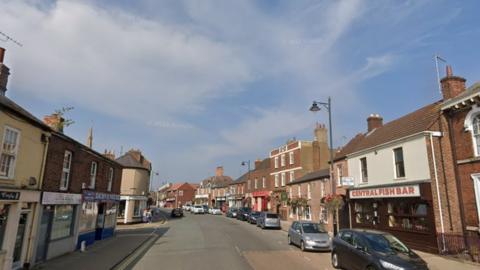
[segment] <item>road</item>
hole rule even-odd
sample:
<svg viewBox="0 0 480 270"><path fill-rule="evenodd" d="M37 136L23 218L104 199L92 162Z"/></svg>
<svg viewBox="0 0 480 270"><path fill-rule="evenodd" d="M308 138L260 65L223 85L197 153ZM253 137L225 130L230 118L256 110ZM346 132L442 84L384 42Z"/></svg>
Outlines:
<svg viewBox="0 0 480 270"><path fill-rule="evenodd" d="M301 252L297 247L288 246L286 232L279 230L263 230L247 223L222 216L202 215L193 215L187 212L185 217L180 219L171 219L164 226L168 228L165 234L156 240L132 268L136 270L163 268L161 269L193 269L197 270L206 269L274 269L278 270L285 269L332 269L330 262L330 253Z"/></svg>

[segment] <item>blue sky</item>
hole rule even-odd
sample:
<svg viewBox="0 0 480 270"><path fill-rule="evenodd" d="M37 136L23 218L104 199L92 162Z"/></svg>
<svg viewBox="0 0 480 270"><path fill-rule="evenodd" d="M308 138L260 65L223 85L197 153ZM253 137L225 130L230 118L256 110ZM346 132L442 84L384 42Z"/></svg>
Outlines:
<svg viewBox="0 0 480 270"><path fill-rule="evenodd" d="M357 133L365 131L367 115L378 112L388 121L439 99L433 57L437 52L452 65L455 74L465 77L469 85L480 79L479 58L480 25L476 11L480 10L479 1L360 1L158 1L150 0L128 1L6 1L0 2L0 31L7 33L23 43L23 48L8 42L0 42L7 49L6 62L11 69L8 96L40 117L64 106L76 107L68 116L76 121L65 133L85 143L88 127L94 127L94 148L99 151L112 148L118 155L121 149L140 148L159 173L154 184L166 181L198 181L213 174L216 166L223 165L227 174L235 178L247 169L240 166L241 161L267 157L270 150L283 144L289 138L312 139L315 122L327 123L326 112L314 114L307 111L312 101L333 98L334 146L341 146Z"/></svg>

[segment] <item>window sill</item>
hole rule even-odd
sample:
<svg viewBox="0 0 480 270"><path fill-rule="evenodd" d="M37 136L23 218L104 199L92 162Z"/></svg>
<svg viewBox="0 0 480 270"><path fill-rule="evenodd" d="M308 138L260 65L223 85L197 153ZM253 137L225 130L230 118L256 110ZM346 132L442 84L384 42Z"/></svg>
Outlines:
<svg viewBox="0 0 480 270"><path fill-rule="evenodd" d="M397 181L403 181L407 179L406 177L397 177L399 178L395 178L392 180Z"/></svg>
<svg viewBox="0 0 480 270"><path fill-rule="evenodd" d="M466 164L470 163L479 162L480 160L480 156L474 156L474 157L466 159L460 160L457 161L457 164Z"/></svg>

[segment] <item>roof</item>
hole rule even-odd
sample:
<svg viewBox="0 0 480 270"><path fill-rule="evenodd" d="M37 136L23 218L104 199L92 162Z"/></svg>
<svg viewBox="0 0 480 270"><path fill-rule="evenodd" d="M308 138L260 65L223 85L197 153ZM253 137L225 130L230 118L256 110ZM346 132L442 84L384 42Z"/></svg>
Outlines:
<svg viewBox="0 0 480 270"><path fill-rule="evenodd" d="M254 170L254 171L261 170L269 169L270 167L270 158L266 158L264 159L260 162L259 166L257 166Z"/></svg>
<svg viewBox="0 0 480 270"><path fill-rule="evenodd" d="M201 181L202 184L200 185L205 186L210 185L210 187L223 187L229 185L234 180L229 176L214 176L210 177Z"/></svg>
<svg viewBox="0 0 480 270"><path fill-rule="evenodd" d="M33 115L22 107L7 97L3 95L0 95L0 106L14 113L23 118L32 124L47 131L52 131L52 129L47 125Z"/></svg>
<svg viewBox="0 0 480 270"><path fill-rule="evenodd" d="M334 158L338 159L344 156L399 139L426 131L428 131L438 118L440 115L440 109L442 104L441 100L428 105L392 121L387 123L380 127L375 129L368 133L358 135L351 140Z"/></svg>
<svg viewBox="0 0 480 270"><path fill-rule="evenodd" d="M330 174L330 170L327 168L328 169L324 169L312 172L307 174L300 178L294 180L293 182L287 183L287 185L292 185L305 182L322 179L327 178L329 178Z"/></svg>
<svg viewBox="0 0 480 270"><path fill-rule="evenodd" d="M231 185L243 183L247 180L249 172L244 173L242 176L241 176L231 183L229 184Z"/></svg>
<svg viewBox="0 0 480 270"><path fill-rule="evenodd" d="M122 156L116 159L116 161L126 168L133 168L144 169L150 171L151 169L151 165L149 161L144 158L142 162L134 157L133 152L129 151Z"/></svg>

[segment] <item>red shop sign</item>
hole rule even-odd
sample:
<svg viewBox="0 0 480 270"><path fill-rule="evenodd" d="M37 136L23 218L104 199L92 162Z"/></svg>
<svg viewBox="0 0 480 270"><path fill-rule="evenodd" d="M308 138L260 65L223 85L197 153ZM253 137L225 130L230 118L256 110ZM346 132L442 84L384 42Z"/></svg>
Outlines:
<svg viewBox="0 0 480 270"><path fill-rule="evenodd" d="M380 198L403 197L420 197L420 192L419 185L405 185L403 186L386 187L376 188L368 188L364 189L350 190L350 195L349 193L351 199L374 198Z"/></svg>
<svg viewBox="0 0 480 270"><path fill-rule="evenodd" d="M269 193L271 192L267 191L257 191L252 193L253 197L265 197L269 196Z"/></svg>

